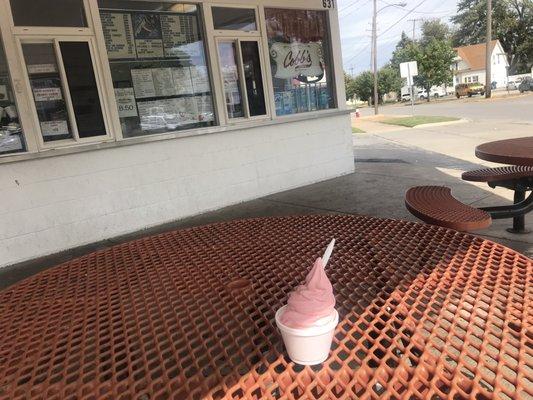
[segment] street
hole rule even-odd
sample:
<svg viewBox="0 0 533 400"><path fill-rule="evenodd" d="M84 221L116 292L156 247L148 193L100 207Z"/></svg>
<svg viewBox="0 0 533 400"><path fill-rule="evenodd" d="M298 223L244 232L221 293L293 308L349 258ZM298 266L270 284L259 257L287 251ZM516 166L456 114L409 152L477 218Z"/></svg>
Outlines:
<svg viewBox="0 0 533 400"><path fill-rule="evenodd" d="M452 98L435 101L415 105L415 115L434 115L466 118L474 120L496 120L514 123L523 122L533 123L533 94L530 93L521 95L516 92L512 92L517 94L510 97L496 97L488 100L481 97L464 98L459 100ZM410 103L399 103L399 104L380 106L380 113L386 115L411 115L411 109ZM360 108L361 116L369 116L374 114L373 108Z"/></svg>

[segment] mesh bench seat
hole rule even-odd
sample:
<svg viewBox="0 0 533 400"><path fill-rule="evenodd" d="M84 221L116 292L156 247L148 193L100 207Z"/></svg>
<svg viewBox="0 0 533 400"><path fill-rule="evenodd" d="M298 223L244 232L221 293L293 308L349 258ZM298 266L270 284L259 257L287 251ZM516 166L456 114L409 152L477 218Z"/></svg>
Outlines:
<svg viewBox="0 0 533 400"><path fill-rule="evenodd" d="M405 199L405 204L408 210L416 217L427 223L461 231L470 231L488 228L492 222L492 218L488 212L475 208L460 202L452 196L450 188L439 186L420 186L411 188L406 192Z"/></svg>
<svg viewBox="0 0 533 400"><path fill-rule="evenodd" d="M524 178L528 178L533 177L533 167L529 166L503 166L505 167L489 168L465 172L461 175L463 180L477 182L485 182L489 183L493 182L514 180Z"/></svg>

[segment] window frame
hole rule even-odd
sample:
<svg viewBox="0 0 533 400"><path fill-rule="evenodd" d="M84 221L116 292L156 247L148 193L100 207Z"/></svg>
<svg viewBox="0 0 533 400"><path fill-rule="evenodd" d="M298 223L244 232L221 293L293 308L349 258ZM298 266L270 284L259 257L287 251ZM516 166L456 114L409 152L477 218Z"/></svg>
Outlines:
<svg viewBox="0 0 533 400"><path fill-rule="evenodd" d="M47 37L45 36L24 35L15 37L20 60L25 76L24 83L26 90L30 97L33 121L38 146L40 150L65 146L70 146L80 144L109 141L113 138L109 120L104 101L105 93L102 88L101 75L96 60L97 54L94 44L94 39L92 35L88 36L61 36L55 35ZM31 86L29 73L27 71L27 66L22 47L25 43L32 44L37 44L42 43L49 44L53 44L53 46L65 102L70 125L72 132L72 138L58 140L46 142L43 137L41 128ZM60 46L60 42L83 42L88 44L100 102L100 107L106 131L106 135L101 135L84 138L80 138L77 125L76 117L73 106L67 77L63 62Z"/></svg>
<svg viewBox="0 0 533 400"><path fill-rule="evenodd" d="M223 80L222 69L220 64L219 43L236 43L236 48L237 64L241 94L243 101L244 117L230 118L228 113L227 106L224 99L224 115L226 124L231 125L237 123L250 121L270 119L271 118L270 109L268 106L269 101L268 99L266 81L265 83L264 60L260 38L254 36L246 37L237 37L226 36L215 38L216 44L217 63L219 72L218 76L222 85L222 93L225 100L225 92L223 84ZM244 77L244 66L242 54L241 42L248 42L248 41L257 43L259 53L261 73L263 84L263 93L265 104L265 109L266 113L264 115L252 116L250 114L249 102L246 90L246 85Z"/></svg>

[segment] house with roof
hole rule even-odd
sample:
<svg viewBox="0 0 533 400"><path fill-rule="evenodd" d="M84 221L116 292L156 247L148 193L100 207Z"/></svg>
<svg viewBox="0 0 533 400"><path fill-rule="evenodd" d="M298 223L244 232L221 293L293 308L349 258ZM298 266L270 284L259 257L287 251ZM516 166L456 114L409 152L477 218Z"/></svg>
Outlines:
<svg viewBox="0 0 533 400"><path fill-rule="evenodd" d="M452 66L454 73L454 86L460 83L470 83L479 82L484 84L486 75L485 71L486 63L486 43L476 44L477 45L464 46L456 48L457 55ZM491 55L491 82L496 82L496 87L506 87L508 80L508 66L509 68L508 58L498 39L491 41Z"/></svg>

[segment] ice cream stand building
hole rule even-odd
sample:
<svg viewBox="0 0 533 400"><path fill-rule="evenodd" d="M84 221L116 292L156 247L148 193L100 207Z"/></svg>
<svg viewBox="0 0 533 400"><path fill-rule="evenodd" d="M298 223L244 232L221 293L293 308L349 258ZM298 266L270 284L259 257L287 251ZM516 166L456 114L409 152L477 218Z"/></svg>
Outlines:
<svg viewBox="0 0 533 400"><path fill-rule="evenodd" d="M345 98L336 3L329 0L188 1L108 0L0 0L0 267L150 227L258 197L353 172L353 160L350 123Z"/></svg>

